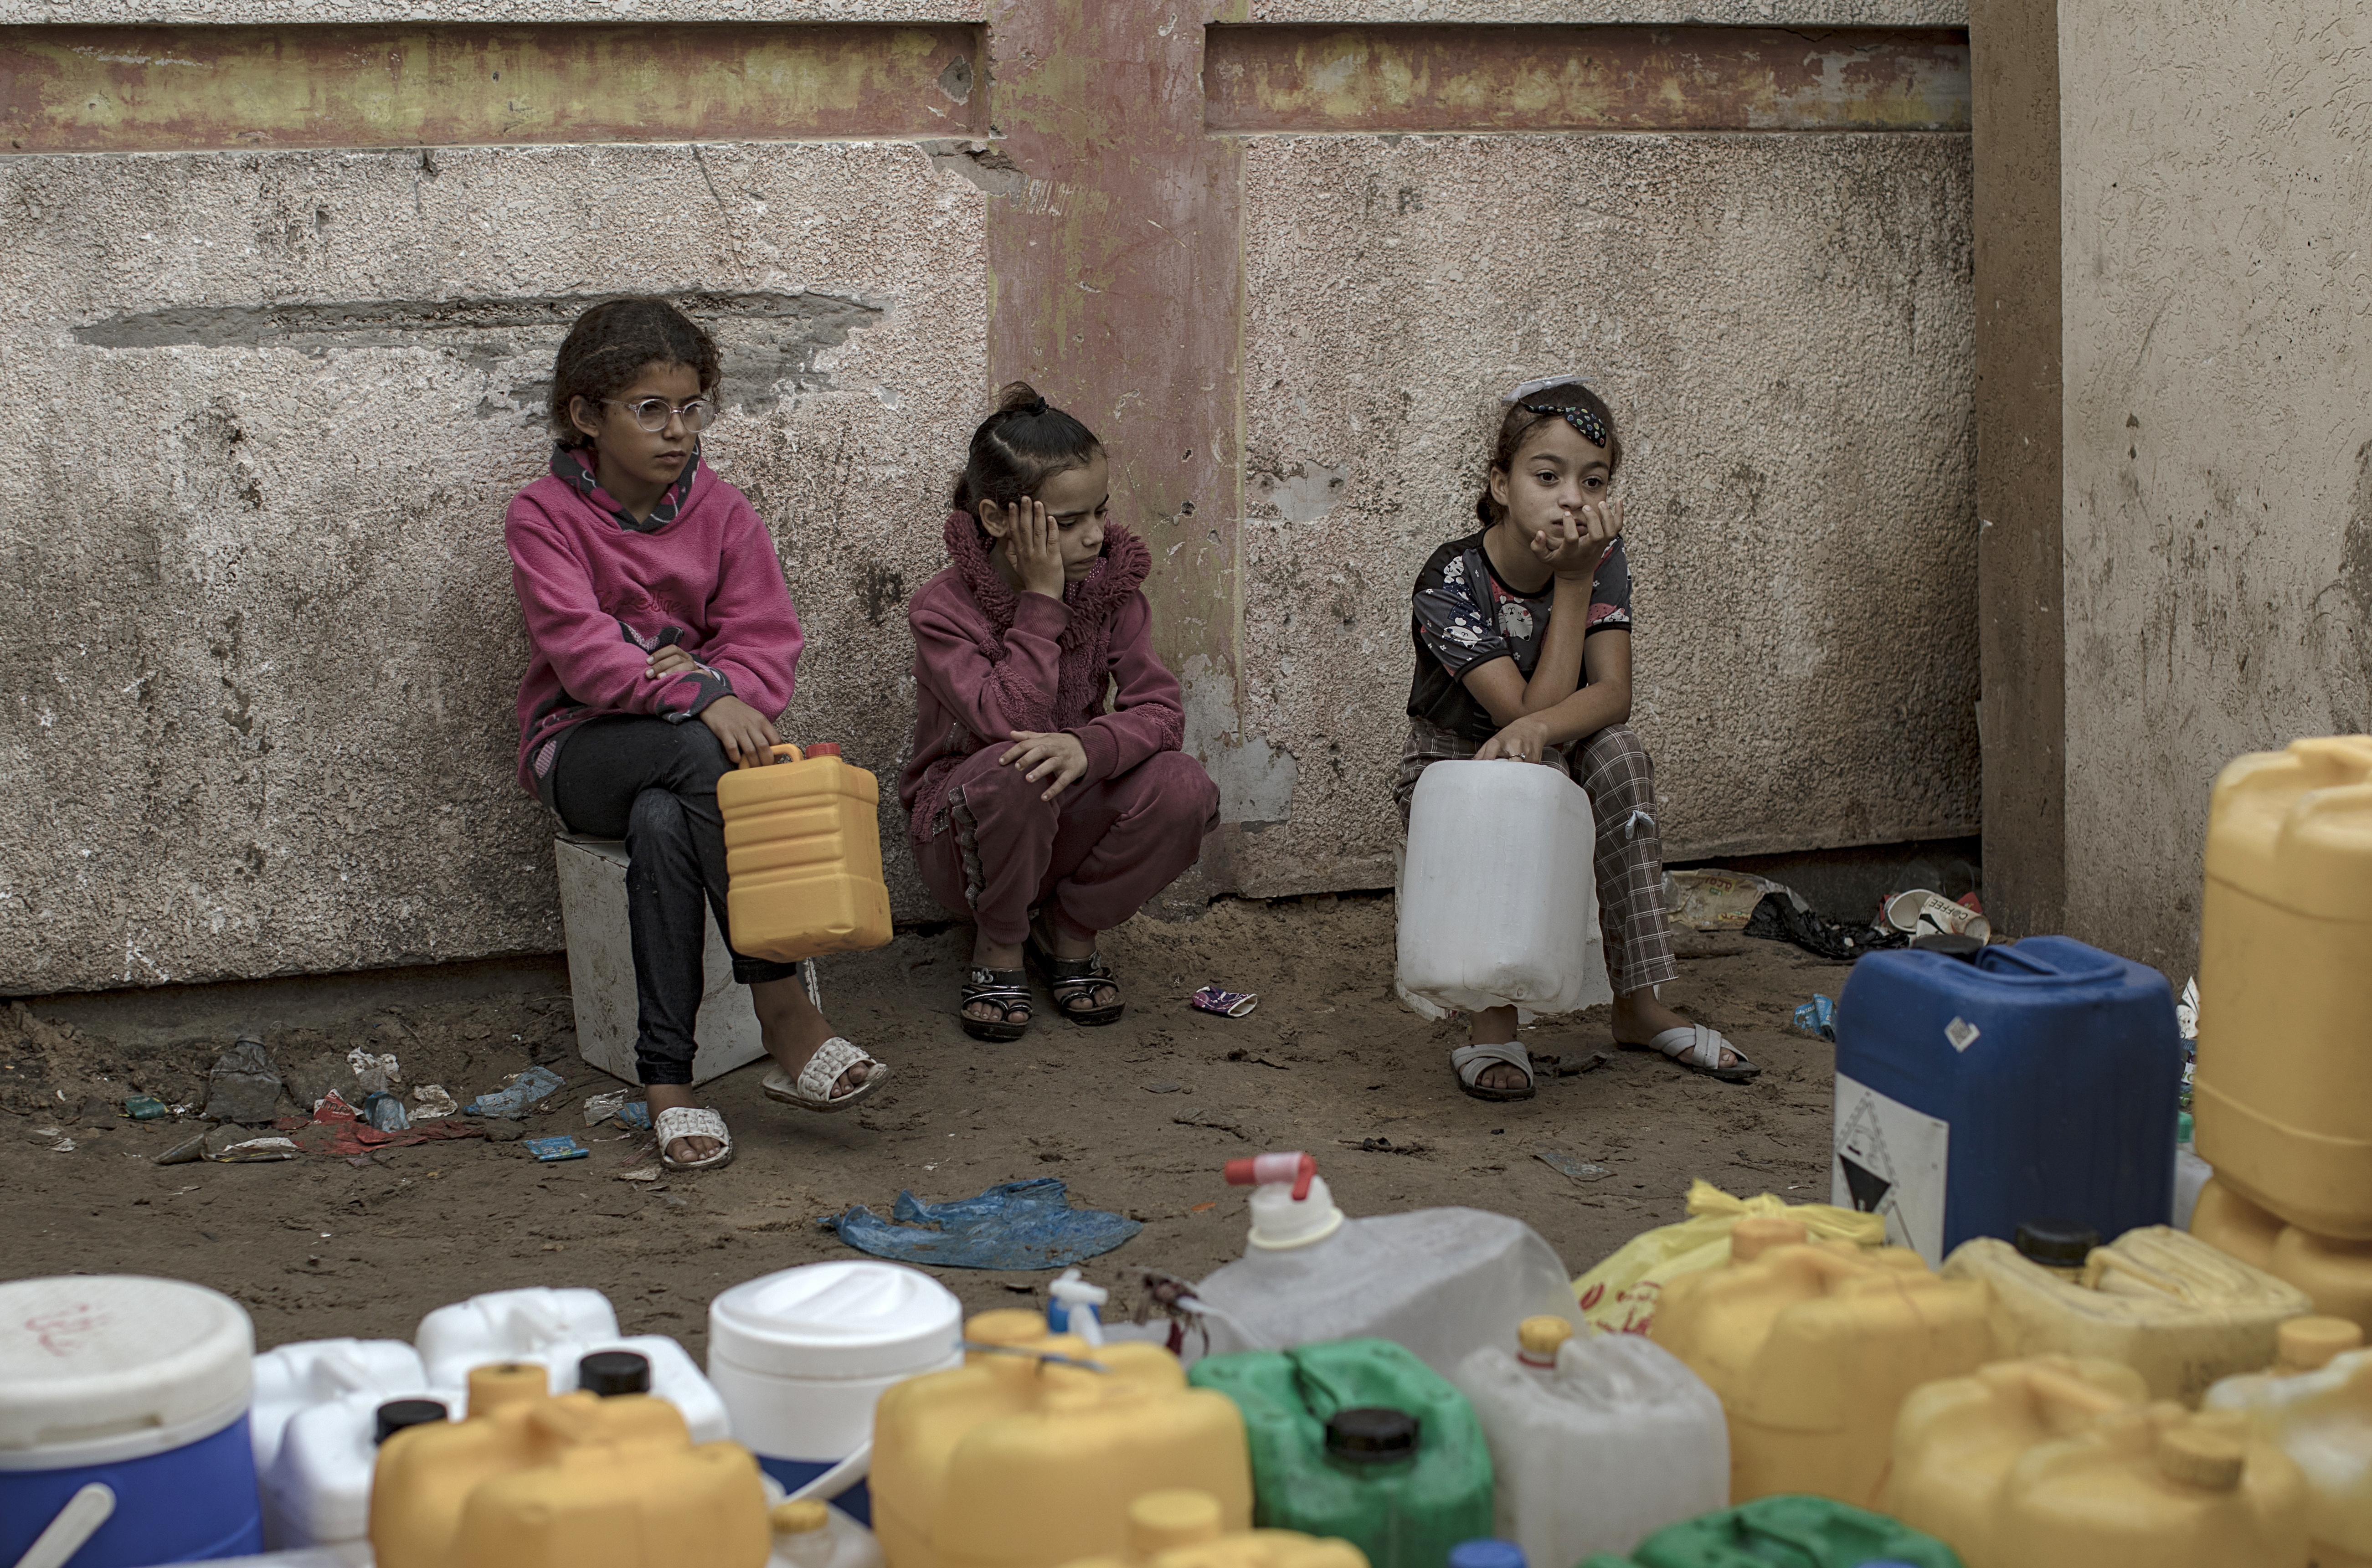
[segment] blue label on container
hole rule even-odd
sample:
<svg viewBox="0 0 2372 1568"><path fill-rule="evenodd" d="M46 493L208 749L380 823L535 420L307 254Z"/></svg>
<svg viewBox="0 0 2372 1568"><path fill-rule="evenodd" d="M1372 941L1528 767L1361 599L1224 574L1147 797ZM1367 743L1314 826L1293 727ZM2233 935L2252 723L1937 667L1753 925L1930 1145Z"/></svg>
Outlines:
<svg viewBox="0 0 2372 1568"><path fill-rule="evenodd" d="M1836 1206L1883 1216L1888 1243L1915 1249L1931 1266L1941 1265L1949 1148L1949 1124L1895 1100L1840 1072L1836 1075L1831 1203Z"/></svg>

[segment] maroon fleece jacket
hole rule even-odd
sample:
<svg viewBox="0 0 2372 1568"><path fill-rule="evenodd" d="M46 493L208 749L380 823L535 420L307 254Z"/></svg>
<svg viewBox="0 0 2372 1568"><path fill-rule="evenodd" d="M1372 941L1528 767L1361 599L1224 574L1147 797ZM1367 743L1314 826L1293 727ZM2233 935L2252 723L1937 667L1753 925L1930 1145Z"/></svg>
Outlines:
<svg viewBox="0 0 2372 1568"><path fill-rule="evenodd" d="M1123 526L1106 524L1103 559L1087 578L1066 585L1062 600L1009 587L993 569L985 539L971 514L956 511L948 517L944 531L953 563L918 589L908 609L916 647L917 716L913 748L899 782L900 800L910 809L910 837L926 841L937 831L948 775L959 762L982 748L1007 746L1014 730L1067 731L1079 738L1087 756L1087 784L1125 773L1157 752L1180 749L1183 715L1180 684L1151 650L1149 605L1140 589L1152 563L1148 549Z"/></svg>
<svg viewBox="0 0 2372 1568"><path fill-rule="evenodd" d="M518 692L518 781L532 795L549 771L562 733L577 723L606 714L645 714L681 723L729 693L772 719L787 708L803 637L771 535L740 490L716 477L695 452L685 474L639 523L599 487L588 466L591 449L555 448L551 473L520 491L506 509L505 534L532 654ZM649 654L671 644L689 651L700 668L658 682L645 678Z"/></svg>

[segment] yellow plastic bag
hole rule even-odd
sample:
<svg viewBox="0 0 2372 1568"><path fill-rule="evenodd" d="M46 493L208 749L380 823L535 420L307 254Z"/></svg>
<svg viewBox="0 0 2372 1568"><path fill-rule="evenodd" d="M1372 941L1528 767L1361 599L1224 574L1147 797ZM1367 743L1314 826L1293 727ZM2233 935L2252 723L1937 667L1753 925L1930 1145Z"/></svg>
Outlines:
<svg viewBox="0 0 2372 1568"><path fill-rule="evenodd" d="M1679 1274L1720 1265L1729 1259L1729 1232L1739 1219L1751 1215L1787 1215L1804 1222L1809 1240L1843 1240L1866 1249L1884 1244L1884 1217L1818 1203L1792 1204L1767 1193L1742 1201L1699 1179L1692 1182L1687 1202L1690 1219L1641 1233L1573 1282L1585 1318L1599 1331L1645 1333L1651 1325L1663 1284Z"/></svg>

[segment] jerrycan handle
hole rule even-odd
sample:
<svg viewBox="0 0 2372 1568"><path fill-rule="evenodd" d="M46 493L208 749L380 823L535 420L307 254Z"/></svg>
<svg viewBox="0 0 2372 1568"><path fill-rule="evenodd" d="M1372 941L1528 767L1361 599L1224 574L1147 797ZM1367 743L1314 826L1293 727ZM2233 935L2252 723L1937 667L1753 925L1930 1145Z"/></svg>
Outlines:
<svg viewBox="0 0 2372 1568"><path fill-rule="evenodd" d="M743 769L766 766L777 761L799 762L805 759L802 749L796 745L789 743L779 743L768 749L767 761L760 761L745 759L738 766Z"/></svg>
<svg viewBox="0 0 2372 1568"><path fill-rule="evenodd" d="M2122 972L2122 961L2113 955L2087 948L2084 957L2070 955L2071 961L2056 961L2035 947L2037 940L2068 940L2062 938L2029 939L2025 942L1990 945L1973 959L1976 968L2003 980L2040 979L2077 981L2117 979Z"/></svg>

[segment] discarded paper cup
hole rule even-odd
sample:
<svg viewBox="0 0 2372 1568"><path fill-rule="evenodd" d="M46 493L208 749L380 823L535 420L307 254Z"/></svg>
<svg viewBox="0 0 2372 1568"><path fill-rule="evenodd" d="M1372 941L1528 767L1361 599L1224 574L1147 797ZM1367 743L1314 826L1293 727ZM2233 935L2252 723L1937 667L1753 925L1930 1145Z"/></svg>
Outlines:
<svg viewBox="0 0 2372 1568"><path fill-rule="evenodd" d="M1971 935L1981 941L1990 940L1990 924L1986 917L1930 889L1914 889L1893 896L1885 906L1885 920L1892 928L1913 936L1945 933Z"/></svg>

